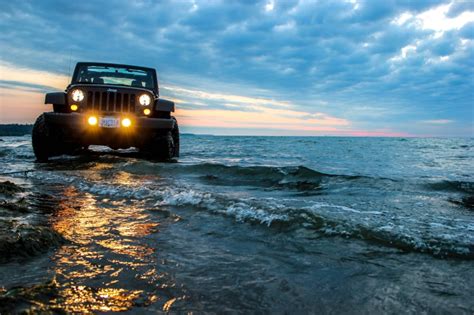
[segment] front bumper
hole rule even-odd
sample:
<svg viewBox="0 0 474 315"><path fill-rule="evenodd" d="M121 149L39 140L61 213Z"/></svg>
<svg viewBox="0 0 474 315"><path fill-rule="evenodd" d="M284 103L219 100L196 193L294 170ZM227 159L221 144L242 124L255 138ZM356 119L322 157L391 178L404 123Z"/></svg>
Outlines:
<svg viewBox="0 0 474 315"><path fill-rule="evenodd" d="M45 120L47 124L53 127L54 131L60 133L65 141L71 141L85 145L94 144L105 145L117 148L126 148L132 146L139 146L146 142L149 138L159 134L163 134L173 129L175 123L175 119L166 119L143 117L99 114L94 116L99 117L114 116L123 118L127 117L131 119L132 125L127 128L120 126L117 128L107 128L89 125L87 120L91 115L80 113L61 113L49 112L44 114Z"/></svg>
<svg viewBox="0 0 474 315"><path fill-rule="evenodd" d="M80 113L63 113L47 112L49 113L44 113L46 122L50 124L68 126L77 130L90 130L91 128L102 129L107 129L96 126L90 126L87 122L89 115ZM144 117L137 117L123 116L128 117L132 120L132 125L129 129L145 129L166 130L170 130L174 127L175 121L172 119L167 119ZM117 115L100 115L94 115L98 117L111 116L119 116ZM124 129L122 127L115 129Z"/></svg>

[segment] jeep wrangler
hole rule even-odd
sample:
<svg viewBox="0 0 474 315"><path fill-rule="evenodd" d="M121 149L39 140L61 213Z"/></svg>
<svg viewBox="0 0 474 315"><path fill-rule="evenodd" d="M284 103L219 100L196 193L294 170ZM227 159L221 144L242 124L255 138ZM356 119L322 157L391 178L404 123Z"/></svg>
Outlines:
<svg viewBox="0 0 474 315"><path fill-rule="evenodd" d="M34 152L38 161L47 161L49 157L73 153L82 150L93 144L109 146L113 149L135 147L148 157L163 160L168 160L179 156L179 131L177 121L171 114L175 108L174 102L159 98L159 91L156 70L151 68L117 64L84 62L78 62L75 68L71 82L64 92L47 93L45 97L45 104L53 104L53 111L44 113L37 118L32 131L32 143Z"/></svg>

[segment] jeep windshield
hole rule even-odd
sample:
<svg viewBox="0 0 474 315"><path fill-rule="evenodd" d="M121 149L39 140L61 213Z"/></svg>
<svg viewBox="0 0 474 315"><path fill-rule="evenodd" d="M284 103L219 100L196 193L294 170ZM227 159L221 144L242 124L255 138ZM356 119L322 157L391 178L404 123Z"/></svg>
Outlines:
<svg viewBox="0 0 474 315"><path fill-rule="evenodd" d="M108 85L118 85L123 86L145 88L153 90L155 85L154 82L154 72L152 69L128 67L129 66L90 65L85 64L83 65L79 65L75 72L75 76L72 83Z"/></svg>

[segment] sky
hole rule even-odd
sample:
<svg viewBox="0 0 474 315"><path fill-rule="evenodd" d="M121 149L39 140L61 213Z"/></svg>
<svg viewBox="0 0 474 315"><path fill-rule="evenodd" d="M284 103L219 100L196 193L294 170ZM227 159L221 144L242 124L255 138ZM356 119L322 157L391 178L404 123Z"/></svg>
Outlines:
<svg viewBox="0 0 474 315"><path fill-rule="evenodd" d="M295 1L291 0L237 1L146 1L48 1L0 0L0 123L32 123L41 112L51 110L50 105L44 105L44 93L65 90L76 61L93 61L130 64L157 68L160 84L160 97L176 101L176 113L182 131L191 133L251 135L422 136L474 136L474 0L403 0Z"/></svg>

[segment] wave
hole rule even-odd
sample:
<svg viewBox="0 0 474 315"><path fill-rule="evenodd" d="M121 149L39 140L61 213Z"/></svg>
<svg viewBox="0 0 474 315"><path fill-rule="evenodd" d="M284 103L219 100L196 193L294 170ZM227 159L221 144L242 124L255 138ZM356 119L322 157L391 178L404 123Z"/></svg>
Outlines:
<svg viewBox="0 0 474 315"><path fill-rule="evenodd" d="M162 182L155 180L145 182L143 178L130 178L124 183L105 181L106 167L103 175L95 177L96 172L52 172L47 169L37 171L31 176L42 181L71 185L82 191L98 196L104 195L122 199L133 199L145 202L152 208L185 207L231 217L237 221L264 225L281 231L305 228L326 237L337 236L369 241L407 251L427 253L439 257L457 257L465 259L474 259L474 242L472 238L474 227L473 223L448 218L449 224L445 224L444 219L436 218L436 227L427 227L426 218L413 214L408 221L401 213L370 211L362 209L301 198L237 198L213 191L204 191L206 186L191 185L192 181L175 180L173 172L192 176L215 183L222 181L229 185L233 184L264 185L272 187L298 187L304 184L315 185L310 189L318 189L324 180L378 180L370 177L326 174L305 167L229 166L208 163L196 165L159 164L142 161L123 161L111 170L116 175L117 169L130 175L147 174L165 175L174 180ZM472 190L472 182L444 182L432 183L436 189Z"/></svg>
<svg viewBox="0 0 474 315"><path fill-rule="evenodd" d="M313 202L309 205L297 208L282 204L280 199L268 198L261 200L253 198L237 200L231 200L209 193L201 193L191 189L179 191L169 189L163 192L155 206L189 206L232 217L238 221L263 224L269 227L275 227L288 229L301 228L309 229L317 233L328 237L335 236L364 240L387 246L394 247L407 252L416 252L427 253L437 257L453 257L467 259L474 259L474 246L471 240L447 234L425 235L425 231L409 229L391 222L387 222L383 212L375 211L364 211L344 206L321 202ZM466 230L474 230L472 226L468 226Z"/></svg>
<svg viewBox="0 0 474 315"><path fill-rule="evenodd" d="M188 166L187 169L193 171L206 174L200 179L216 184L247 185L270 187L277 188L288 188L305 191L310 190L320 189L323 178L331 175L322 173L302 166L292 167L279 167L257 166L241 167L243 166L229 166L218 164L202 164L198 165Z"/></svg>
<svg viewBox="0 0 474 315"><path fill-rule="evenodd" d="M7 148L0 148L0 159L1 157L5 157L9 155L10 155L11 151L11 149Z"/></svg>
<svg viewBox="0 0 474 315"><path fill-rule="evenodd" d="M294 189L300 191L318 190L322 188L322 184L324 180L335 179L350 180L365 179L373 179L369 177L354 175L337 175L324 173L302 166L285 166L281 167L267 166L246 166L228 165L208 163L185 165L158 165L140 161L128 163L122 167L122 170L136 174L165 173L173 174L196 175L204 182L214 185L243 186L252 186L279 189Z"/></svg>
<svg viewBox="0 0 474 315"><path fill-rule="evenodd" d="M441 181L427 184L427 187L433 190L438 191L446 191L464 193L470 194L474 194L474 182L466 181L454 181L445 180Z"/></svg>
<svg viewBox="0 0 474 315"><path fill-rule="evenodd" d="M463 206L469 209L474 210L474 195L469 196L458 199L451 198L447 200L451 201L450 202L458 205Z"/></svg>
<svg viewBox="0 0 474 315"><path fill-rule="evenodd" d="M248 177L254 177L274 179L281 179L289 176L304 180L309 180L324 177L343 177L349 179L363 178L365 176L349 175L337 175L320 172L304 166L284 166L280 167L272 166L247 166L229 165L209 163L204 163L200 164L196 164L181 166L179 167L189 171L203 172L224 175L228 175Z"/></svg>
<svg viewBox="0 0 474 315"><path fill-rule="evenodd" d="M12 159L25 160L29 160L33 158L34 158L34 154L31 148L29 147L21 146L17 146L19 147L6 147L0 148L0 158Z"/></svg>
<svg viewBox="0 0 474 315"><path fill-rule="evenodd" d="M129 199L135 199L147 202L153 208L168 210L167 207L185 207L230 217L239 222L254 224L261 224L271 228L276 228L280 232L290 231L296 229L308 229L322 236L329 237L342 237L363 240L399 249L406 252L415 252L426 253L440 258L453 257L464 259L474 259L474 245L471 234L474 230L474 224L457 221L456 227L444 225L442 221L432 224L431 230L426 228L423 219L407 222L407 226L399 225L400 218L380 211L368 211L331 203L284 198L248 198L234 199L222 194L196 190L185 185L176 186L130 185L113 185L105 183L90 182L79 178L68 178L69 183L82 191L96 195L103 195ZM51 181L57 181L57 178L50 178Z"/></svg>

